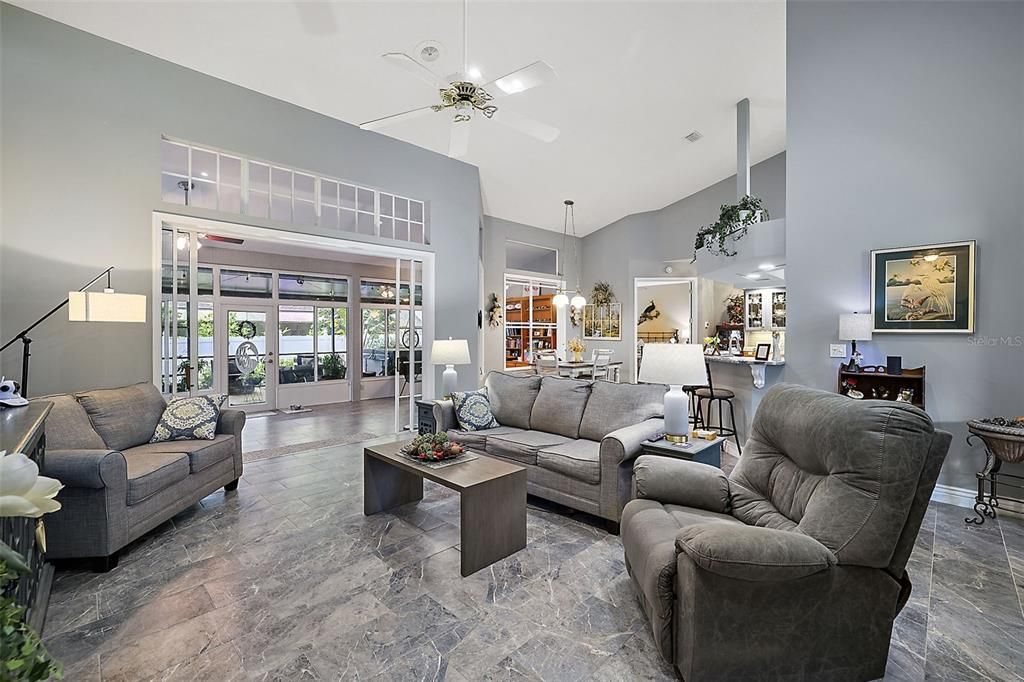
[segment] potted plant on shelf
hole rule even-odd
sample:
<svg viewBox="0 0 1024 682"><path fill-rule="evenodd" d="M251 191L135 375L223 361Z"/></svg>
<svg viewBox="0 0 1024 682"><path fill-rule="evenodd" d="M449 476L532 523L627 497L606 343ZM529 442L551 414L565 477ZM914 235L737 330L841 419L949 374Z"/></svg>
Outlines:
<svg viewBox="0 0 1024 682"><path fill-rule="evenodd" d="M693 257L690 263L697 261L697 252L701 249L706 249L710 254L730 257L736 255L736 251L729 248L729 243L738 241L746 235L749 226L769 218L768 211L764 209L762 199L752 195L744 195L737 204L723 204L720 208L720 216L716 222L700 228L696 234Z"/></svg>

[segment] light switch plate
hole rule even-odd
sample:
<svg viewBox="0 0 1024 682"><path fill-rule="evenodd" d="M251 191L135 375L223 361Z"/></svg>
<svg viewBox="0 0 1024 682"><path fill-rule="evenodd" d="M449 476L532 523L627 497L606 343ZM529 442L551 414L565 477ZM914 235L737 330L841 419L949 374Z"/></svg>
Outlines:
<svg viewBox="0 0 1024 682"><path fill-rule="evenodd" d="M846 357L847 353L845 344L830 344L829 349L829 358L842 358Z"/></svg>

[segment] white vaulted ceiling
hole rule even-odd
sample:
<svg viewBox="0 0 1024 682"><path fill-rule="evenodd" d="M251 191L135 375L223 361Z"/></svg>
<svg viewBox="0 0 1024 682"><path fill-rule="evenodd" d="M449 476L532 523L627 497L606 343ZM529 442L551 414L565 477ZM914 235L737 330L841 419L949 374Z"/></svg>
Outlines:
<svg viewBox="0 0 1024 682"><path fill-rule="evenodd" d="M735 173L735 102L747 96L751 101L752 161L758 162L785 148L785 3L724 1L512 2L471 0L469 7L469 61L487 81L542 58L559 74L555 83L499 100L500 106L560 128L560 138L546 144L477 117L465 161L479 166L486 214L560 231L564 198L576 199L577 232L586 234L631 213L657 209ZM196 70L354 124L436 102L437 94L429 85L391 67L379 55L400 50L417 56L416 46L427 39L442 43L443 57L430 66L442 75L461 70L462 5L457 2L306 2L210 1L118 2L14 0L14 4L100 36ZM395 125L381 132L440 153L447 153L449 115L435 114ZM695 129L705 136L694 144L682 138Z"/></svg>

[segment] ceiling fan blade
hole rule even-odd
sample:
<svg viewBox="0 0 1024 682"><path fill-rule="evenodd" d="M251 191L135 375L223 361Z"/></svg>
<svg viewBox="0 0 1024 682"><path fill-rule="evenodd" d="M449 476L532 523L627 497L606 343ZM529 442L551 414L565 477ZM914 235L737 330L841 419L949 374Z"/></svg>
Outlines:
<svg viewBox="0 0 1024 682"><path fill-rule="evenodd" d="M451 125L449 152L450 158L461 158L465 156L468 151L468 147L470 131L470 121L454 122Z"/></svg>
<svg viewBox="0 0 1024 682"><path fill-rule="evenodd" d="M493 116L492 120L547 143L552 142L559 137L560 133L559 129L541 122L501 108Z"/></svg>
<svg viewBox="0 0 1024 682"><path fill-rule="evenodd" d="M395 52L382 54L382 57L389 63L413 75L434 87L441 88L447 87L448 83L428 68L405 53Z"/></svg>
<svg viewBox="0 0 1024 682"><path fill-rule="evenodd" d="M518 93L553 81L557 76L553 68L544 61L537 61L527 66L496 79L484 85L483 88L495 98Z"/></svg>
<svg viewBox="0 0 1024 682"><path fill-rule="evenodd" d="M432 111L431 106L426 106L415 109L361 123L359 127L364 130L376 130L389 125L417 117Z"/></svg>

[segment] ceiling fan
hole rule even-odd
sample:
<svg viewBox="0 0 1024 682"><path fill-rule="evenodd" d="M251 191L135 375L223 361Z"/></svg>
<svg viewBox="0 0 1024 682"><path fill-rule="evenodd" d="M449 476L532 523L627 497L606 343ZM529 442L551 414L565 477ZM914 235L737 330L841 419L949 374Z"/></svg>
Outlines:
<svg viewBox="0 0 1024 682"><path fill-rule="evenodd" d="M431 112L452 112L449 146L449 156L456 158L464 156L468 150L470 123L476 113L544 142L553 142L559 135L559 129L535 120L498 107L492 102L499 98L516 94L553 81L557 77L552 67L543 61L538 61L491 81L482 83L480 73L469 68L468 53L468 0L463 1L463 71L443 78L409 55L401 52L391 52L381 55L387 62L438 88L440 103L425 106L361 123L360 128L366 130L377 130L392 124L418 117Z"/></svg>

